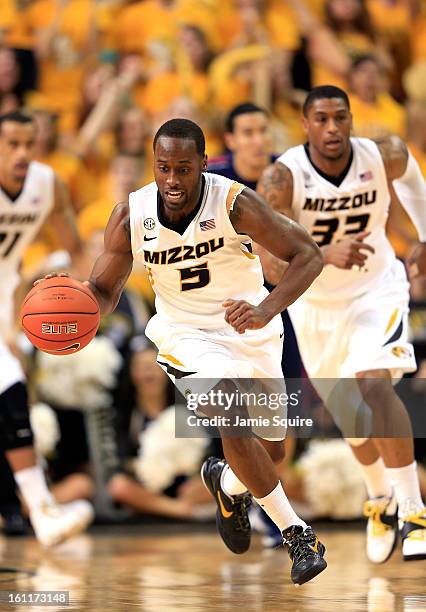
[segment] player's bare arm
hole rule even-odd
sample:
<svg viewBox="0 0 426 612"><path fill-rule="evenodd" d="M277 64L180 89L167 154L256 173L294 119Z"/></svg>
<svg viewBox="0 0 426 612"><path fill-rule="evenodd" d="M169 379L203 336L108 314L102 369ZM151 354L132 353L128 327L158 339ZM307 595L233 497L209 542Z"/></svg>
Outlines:
<svg viewBox="0 0 426 612"><path fill-rule="evenodd" d="M276 315L281 312L297 299L311 284L320 273L323 266L320 250L304 228L291 219L272 210L256 192L246 188L236 199L230 214L231 223L237 232L247 234L257 243L279 259L290 264L274 289L259 306L254 306L242 300L226 300L223 305L226 309L225 320L241 334L247 329L257 329L263 327Z"/></svg>
<svg viewBox="0 0 426 612"><path fill-rule="evenodd" d="M416 228L420 243L414 249L407 260L410 276L412 278L419 275L426 275L426 185L418 165L414 158L409 152L405 143L398 136L389 136L376 141L383 160L388 181L395 192L399 200L411 218Z"/></svg>
<svg viewBox="0 0 426 612"><path fill-rule="evenodd" d="M293 194L293 179L291 171L283 164L279 162L275 162L267 167L264 171L257 185L257 191L269 205L274 210L278 213L282 213L291 218L292 216L291 205ZM269 283L276 285L281 278L288 264L282 260L272 255L269 251L256 243L254 250L261 260L264 276Z"/></svg>
<svg viewBox="0 0 426 612"><path fill-rule="evenodd" d="M96 261L89 279L85 284L93 291L100 307L101 314L108 314L115 309L126 282L132 270L133 260L131 247L130 218L128 202L123 202L116 205L112 213L105 231L104 242L104 251Z"/></svg>

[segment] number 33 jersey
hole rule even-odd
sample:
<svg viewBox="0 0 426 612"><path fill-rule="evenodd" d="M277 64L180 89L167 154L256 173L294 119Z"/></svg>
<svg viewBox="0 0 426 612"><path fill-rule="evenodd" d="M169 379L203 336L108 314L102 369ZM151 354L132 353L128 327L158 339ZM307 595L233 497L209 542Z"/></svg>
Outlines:
<svg viewBox="0 0 426 612"><path fill-rule="evenodd" d="M259 258L252 253L251 239L247 236L237 234L229 218L229 212L237 196L246 187L224 177L204 172L202 190L199 202L185 229L168 224L161 214L160 199L156 183L151 183L129 195L132 252L135 260L144 264L156 295L156 309L162 321L203 329L220 329L226 327L222 303L227 299L242 299L257 305L268 294L263 285L263 276Z"/></svg>
<svg viewBox="0 0 426 612"><path fill-rule="evenodd" d="M384 278L393 269L396 259L393 249L386 236L385 229L390 201L390 195L383 161L377 145L371 139L361 138L351 138L353 158L350 168L340 185L336 186L318 173L309 159L303 145L291 148L276 160L289 168L293 176L293 194L292 209L298 222L305 227L320 247L354 236L363 230L371 233L364 241L375 248L375 254L365 251L368 256L363 268L355 267L351 270L341 269L328 264L306 293L307 298L318 301L335 301L352 299L367 292Z"/></svg>
<svg viewBox="0 0 426 612"><path fill-rule="evenodd" d="M10 326L10 315L12 297L19 280L18 270L25 249L37 234L42 224L52 209L54 198L54 171L46 165L36 162L30 162L26 178L21 193L13 200L0 188L0 328L1 333L3 326Z"/></svg>

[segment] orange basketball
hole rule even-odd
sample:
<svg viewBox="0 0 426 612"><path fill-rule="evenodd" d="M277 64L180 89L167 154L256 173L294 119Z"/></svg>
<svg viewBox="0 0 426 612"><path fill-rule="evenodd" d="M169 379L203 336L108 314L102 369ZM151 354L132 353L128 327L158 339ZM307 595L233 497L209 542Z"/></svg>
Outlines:
<svg viewBox="0 0 426 612"><path fill-rule="evenodd" d="M47 353L61 355L71 354L80 350L86 346L96 334L100 320L99 305L92 292L80 282L68 277L55 277L50 279L46 279L31 289L24 300L21 310L21 321L25 333L34 346Z"/></svg>

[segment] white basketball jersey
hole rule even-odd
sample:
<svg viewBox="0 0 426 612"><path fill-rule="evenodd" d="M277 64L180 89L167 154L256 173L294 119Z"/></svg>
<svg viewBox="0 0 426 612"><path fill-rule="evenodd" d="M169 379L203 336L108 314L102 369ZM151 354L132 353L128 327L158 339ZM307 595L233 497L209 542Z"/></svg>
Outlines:
<svg viewBox="0 0 426 612"><path fill-rule="evenodd" d="M331 265L327 265L305 294L308 299L330 302L351 299L365 293L379 282L392 268L396 259L393 249L386 236L385 229L390 201L390 195L383 161L378 147L372 140L364 138L351 138L353 153L353 161L345 178L338 188L318 173L309 159L303 145L291 148L276 160L289 168L293 176L293 194L292 209L298 222L305 227L319 246L334 243L362 231L372 232L364 241L375 248L375 254L363 251L369 256L363 269L344 270Z"/></svg>
<svg viewBox="0 0 426 612"><path fill-rule="evenodd" d="M251 240L248 236L237 234L230 221L227 205L228 195L235 198L245 187L224 177L204 172L204 184L200 207L182 235L162 224L159 219L159 196L156 182L152 183L129 195L132 251L134 259L143 263L148 271L156 297L156 312L166 321L202 329L218 329L226 327L222 303L227 299L242 299L257 305L268 294L263 285L263 276L259 258L251 253Z"/></svg>
<svg viewBox="0 0 426 612"><path fill-rule="evenodd" d="M34 161L30 163L22 191L17 198L13 201L0 187L0 306L10 302L11 297L19 281L18 269L25 249L37 234L42 224L51 210L54 202L54 172L50 167Z"/></svg>

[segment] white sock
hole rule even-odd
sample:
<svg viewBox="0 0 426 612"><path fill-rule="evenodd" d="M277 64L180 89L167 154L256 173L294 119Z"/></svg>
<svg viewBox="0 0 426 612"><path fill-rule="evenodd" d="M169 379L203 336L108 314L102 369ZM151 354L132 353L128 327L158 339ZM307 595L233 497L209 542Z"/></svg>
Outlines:
<svg viewBox="0 0 426 612"><path fill-rule="evenodd" d="M390 497L392 494L392 488L389 476L386 471L386 467L381 456L376 461L369 465L359 464L362 471L369 498L381 497L383 496Z"/></svg>
<svg viewBox="0 0 426 612"><path fill-rule="evenodd" d="M14 477L21 493L30 511L45 501L52 501L52 496L47 486L46 478L42 469L39 465L36 465L31 467L20 470L14 473Z"/></svg>
<svg viewBox="0 0 426 612"><path fill-rule="evenodd" d="M223 490L228 496L237 495L247 492L247 488L237 477L234 473L229 465L226 465L221 474L220 484Z"/></svg>
<svg viewBox="0 0 426 612"><path fill-rule="evenodd" d="M423 509L424 505L421 497L416 462L403 467L393 468L387 468L387 472L391 481L391 483L394 489L398 504L398 514L401 518L408 515Z"/></svg>
<svg viewBox="0 0 426 612"><path fill-rule="evenodd" d="M269 494L262 498L254 498L256 501L264 510L281 531L292 525L301 525L305 528L307 527L306 523L295 513L287 498L281 483L279 481L277 485Z"/></svg>

